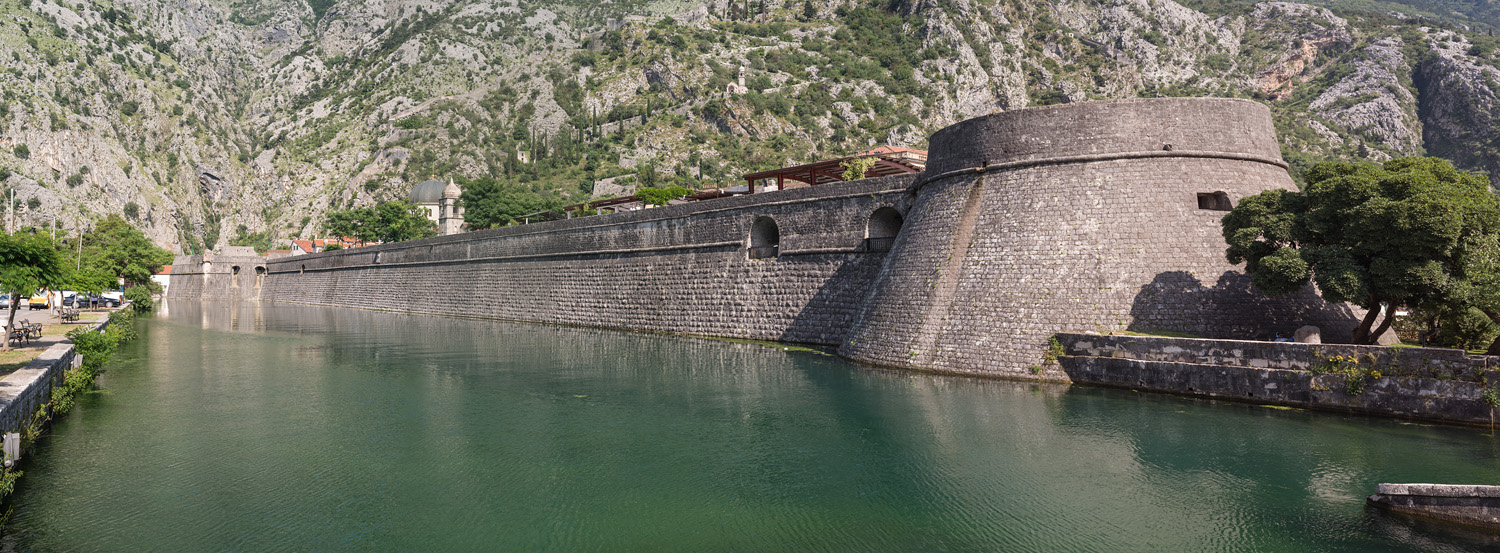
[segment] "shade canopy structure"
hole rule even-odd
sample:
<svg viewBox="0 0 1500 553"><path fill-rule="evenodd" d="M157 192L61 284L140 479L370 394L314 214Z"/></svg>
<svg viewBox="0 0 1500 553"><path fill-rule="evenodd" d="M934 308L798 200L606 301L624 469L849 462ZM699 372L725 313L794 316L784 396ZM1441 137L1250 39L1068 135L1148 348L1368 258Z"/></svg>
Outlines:
<svg viewBox="0 0 1500 553"><path fill-rule="evenodd" d="M865 173L862 178L870 178L921 172L926 168L927 151L887 146L881 146L876 148L845 157L823 160L807 164L747 174L743 176L749 188L749 193L753 193L757 182L774 181L779 189L786 189L790 180L806 187L843 181L844 163L849 160L861 158L875 158L875 163Z"/></svg>

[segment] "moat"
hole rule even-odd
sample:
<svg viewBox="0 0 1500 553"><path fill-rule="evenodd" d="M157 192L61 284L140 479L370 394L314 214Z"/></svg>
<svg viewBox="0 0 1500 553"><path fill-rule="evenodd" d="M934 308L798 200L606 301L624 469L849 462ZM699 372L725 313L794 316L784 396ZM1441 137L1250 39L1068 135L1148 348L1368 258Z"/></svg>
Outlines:
<svg viewBox="0 0 1500 553"><path fill-rule="evenodd" d="M278 304L174 301L141 323L142 337L127 345L102 379L102 392L89 395L57 425L26 465L3 548L24 551L261 551L265 550L566 551L1331 551L1480 550L1486 543L1367 510L1362 501L1378 482L1493 483L1500 474L1500 440L1487 430L1206 401L1112 389L985 380L870 369L816 352L673 336Z"/></svg>

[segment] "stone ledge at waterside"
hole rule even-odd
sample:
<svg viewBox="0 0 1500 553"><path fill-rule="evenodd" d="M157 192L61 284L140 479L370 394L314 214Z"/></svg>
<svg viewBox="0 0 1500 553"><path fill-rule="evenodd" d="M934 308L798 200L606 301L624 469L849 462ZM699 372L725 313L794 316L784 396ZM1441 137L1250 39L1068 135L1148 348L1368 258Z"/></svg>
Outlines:
<svg viewBox="0 0 1500 553"><path fill-rule="evenodd" d="M1396 484L1382 483L1377 486L1377 493L1366 498L1369 505L1401 513L1483 528L1493 531L1500 531L1500 486L1482 485L1416 484Z"/></svg>
<svg viewBox="0 0 1500 553"><path fill-rule="evenodd" d="M72 341L63 341L51 346L21 368L0 379L0 433L19 432L39 408L51 401L53 389L60 385L67 369L81 367L82 357L77 355ZM109 325L108 317L94 324L92 331L100 332Z"/></svg>
<svg viewBox="0 0 1500 553"><path fill-rule="evenodd" d="M1500 357L1468 355L1458 350L1176 338L1062 333L1055 336L1063 348L1056 364L1073 382L1315 409L1493 426L1500 412L1493 403L1500 400L1492 386L1500 386Z"/></svg>

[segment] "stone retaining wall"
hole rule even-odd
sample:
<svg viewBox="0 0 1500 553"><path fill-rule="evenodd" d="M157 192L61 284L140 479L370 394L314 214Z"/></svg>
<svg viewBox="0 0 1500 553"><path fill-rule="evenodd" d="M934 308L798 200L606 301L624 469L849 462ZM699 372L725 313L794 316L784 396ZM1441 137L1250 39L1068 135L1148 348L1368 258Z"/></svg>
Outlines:
<svg viewBox="0 0 1500 553"><path fill-rule="evenodd" d="M1500 386L1500 357L1469 356L1458 350L1346 346L1129 336L1113 336L1063 333L1056 336L1063 349L1056 365L1072 382L1309 408L1485 425L1497 422L1495 387Z"/></svg>
<svg viewBox="0 0 1500 553"><path fill-rule="evenodd" d="M0 380L0 433L19 432L39 408L50 401L52 390L62 382L63 375L68 369L80 366L81 360L75 353L75 348L71 342L60 342L43 351L37 358ZM106 319L94 324L94 332L102 331L110 322Z"/></svg>

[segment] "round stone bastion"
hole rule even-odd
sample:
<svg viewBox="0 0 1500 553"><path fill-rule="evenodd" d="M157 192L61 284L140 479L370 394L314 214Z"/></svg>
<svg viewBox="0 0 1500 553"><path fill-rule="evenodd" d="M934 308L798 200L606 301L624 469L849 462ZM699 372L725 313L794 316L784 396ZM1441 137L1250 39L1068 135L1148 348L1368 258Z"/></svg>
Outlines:
<svg viewBox="0 0 1500 553"><path fill-rule="evenodd" d="M1049 380L1069 380L1047 356L1049 338L1056 332L1175 331L1211 338L1269 339L1312 323L1330 340L1346 339L1358 321L1349 306L1327 304L1311 290L1272 299L1253 290L1241 268L1227 263L1220 220L1240 199L1269 189L1296 189L1281 157L1269 108L1259 103L1239 99L1174 98L1119 100L1050 106L988 115L948 126L931 136L929 165L913 186L916 195L904 225L840 354L857 361L907 368Z"/></svg>

